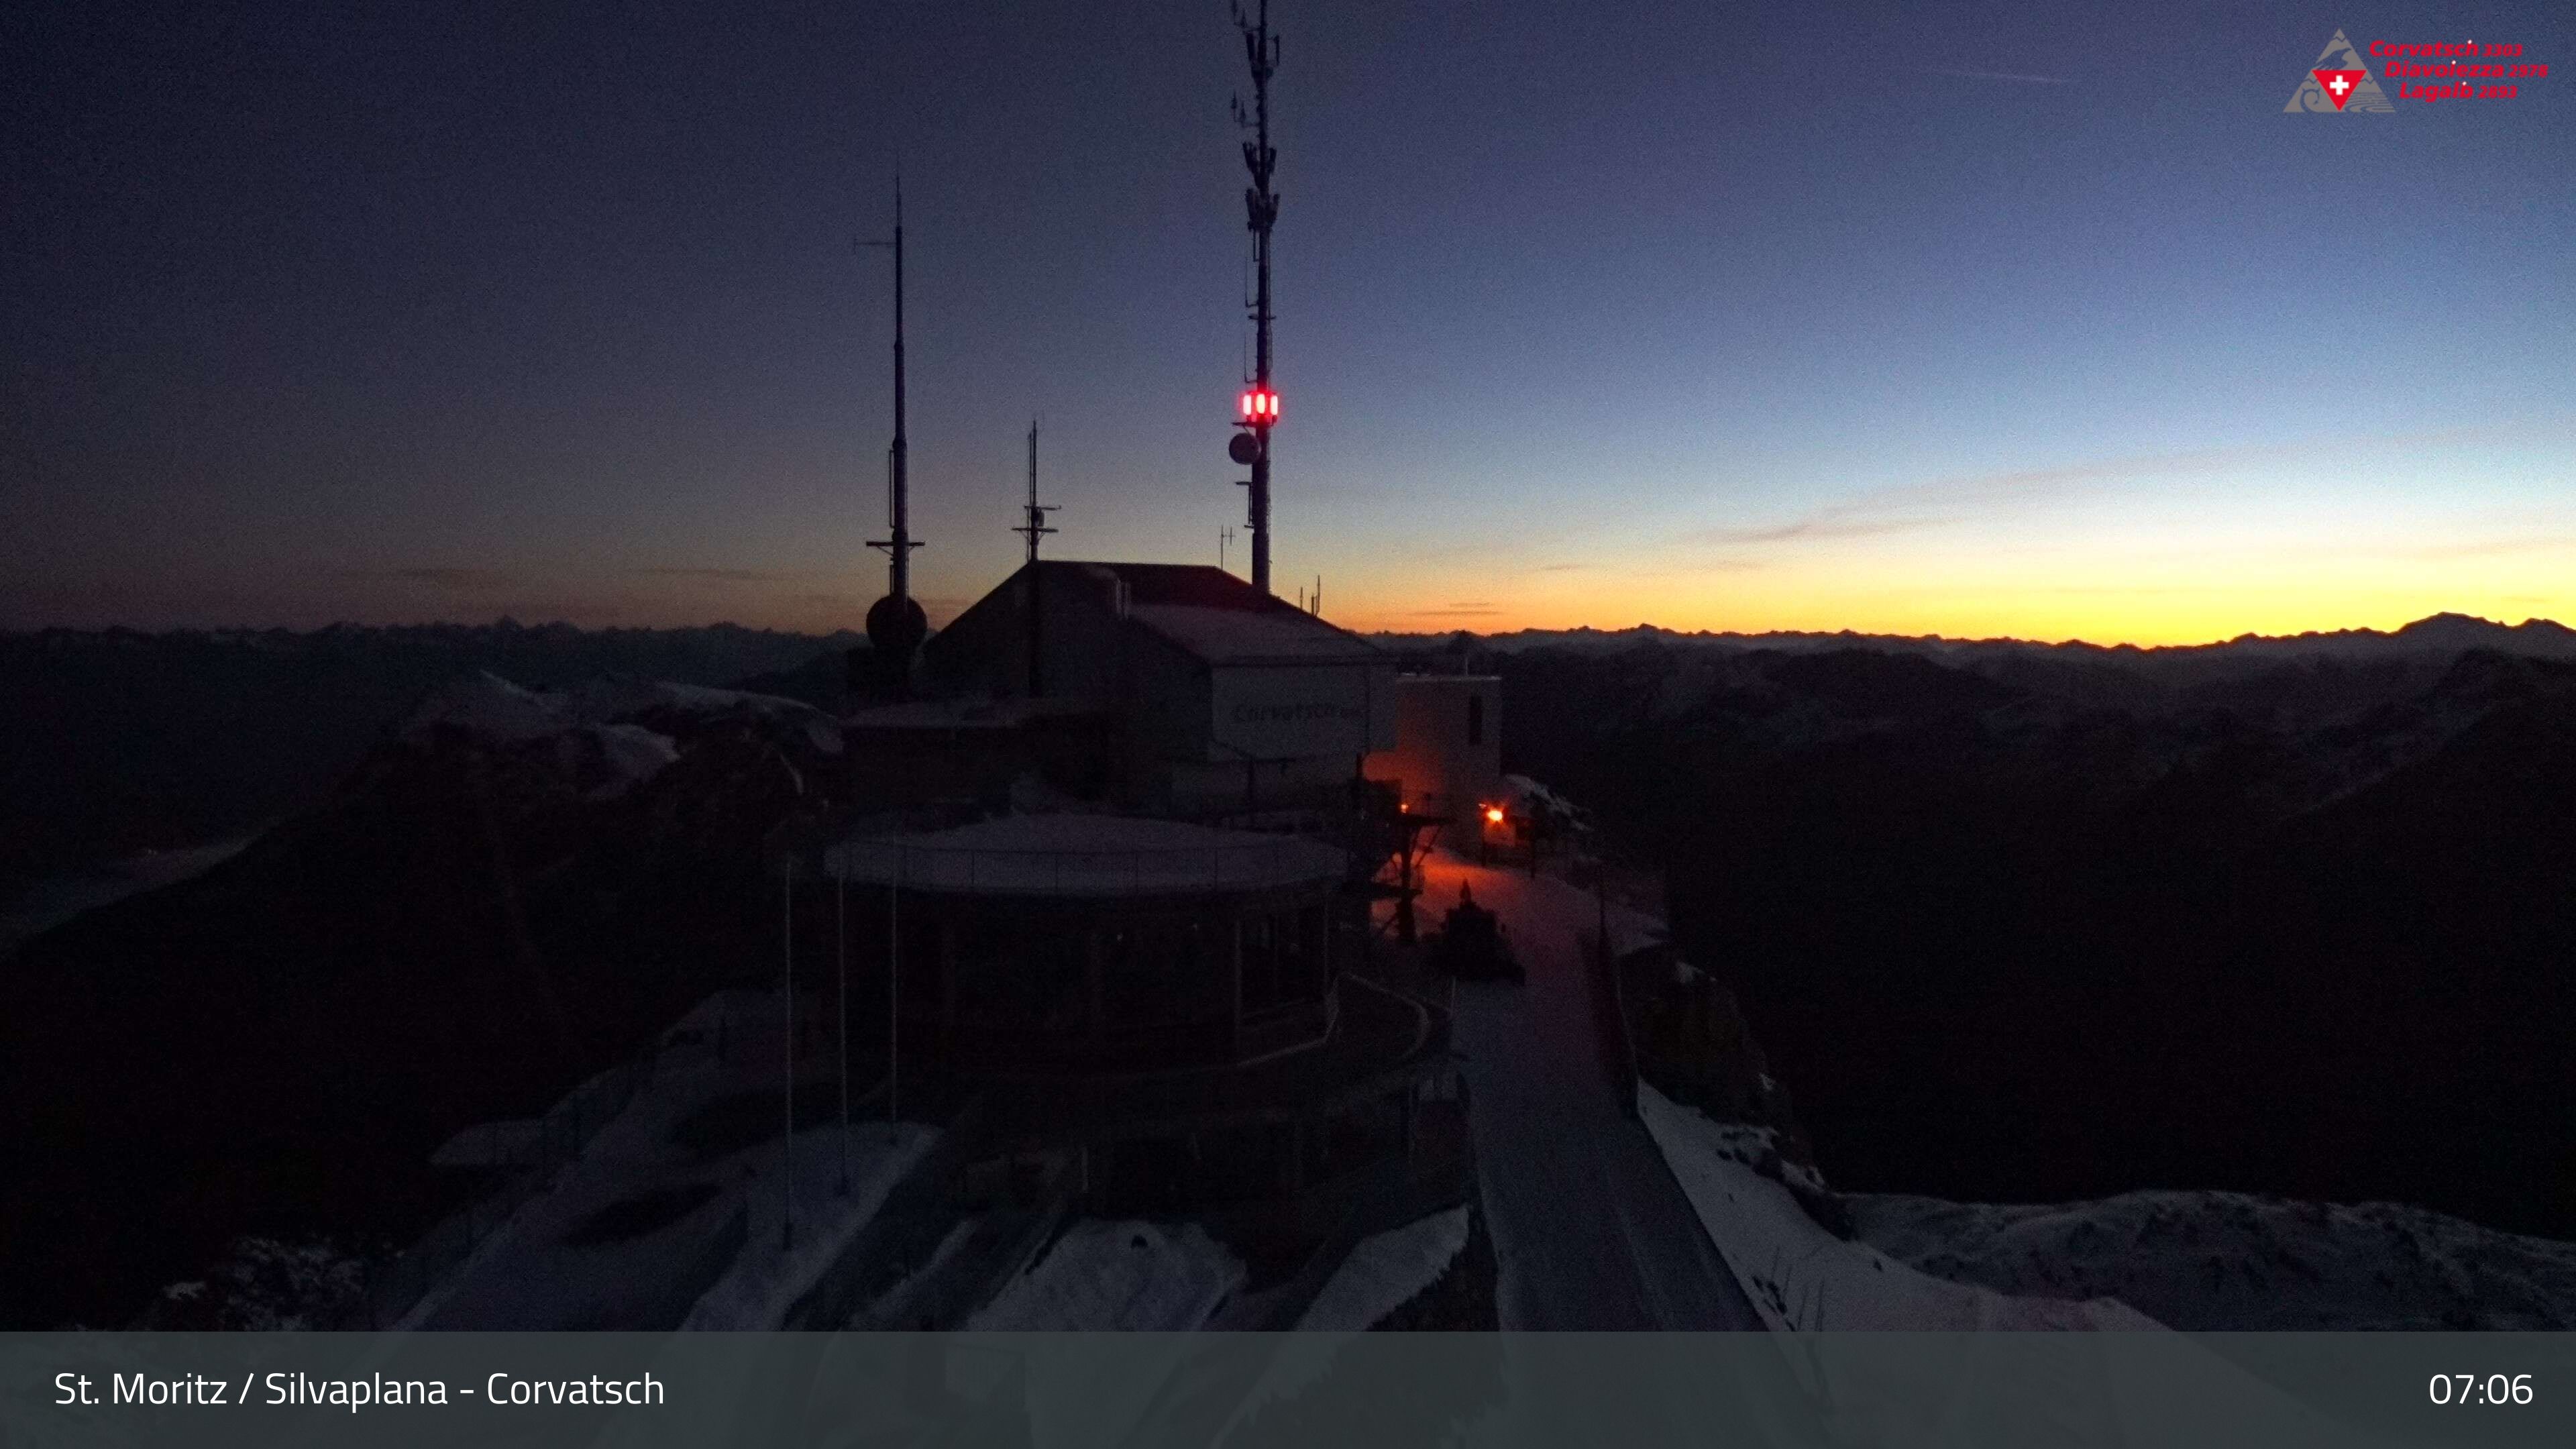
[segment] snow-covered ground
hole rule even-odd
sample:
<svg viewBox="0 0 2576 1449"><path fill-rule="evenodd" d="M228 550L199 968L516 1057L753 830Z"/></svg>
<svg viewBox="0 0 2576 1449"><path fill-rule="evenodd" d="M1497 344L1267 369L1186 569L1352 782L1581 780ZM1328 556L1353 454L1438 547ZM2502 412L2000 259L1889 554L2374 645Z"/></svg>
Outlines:
<svg viewBox="0 0 2576 1449"><path fill-rule="evenodd" d="M1890 1257L1945 1279L2010 1293L2065 1298L2109 1295L2184 1330L2407 1329L2576 1329L2576 1244L2502 1233L2420 1208L2394 1204L2328 1205L2217 1192L2152 1191L2072 1204L2013 1206L1961 1204L1910 1195L1846 1195L1860 1239Z"/></svg>
<svg viewBox="0 0 2576 1449"><path fill-rule="evenodd" d="M966 1325L978 1331L1071 1330L1191 1330L1203 1326L1244 1278L1244 1265L1193 1222L1174 1228L1139 1220L1109 1221L1087 1219L1074 1221L1026 1273L1013 1280Z"/></svg>
<svg viewBox="0 0 2576 1449"><path fill-rule="evenodd" d="M1138 1220L1079 1219L963 1326L976 1331L1068 1331L1051 1352L1023 1360L1027 1442L1039 1449L1084 1449L1154 1438L1137 1428L1165 1397L1177 1369L1198 1350L1199 1338L1186 1332L1204 1327L1245 1277L1244 1265L1194 1223L1175 1227ZM952 1384L964 1367L972 1349L951 1359ZM1118 1337L1080 1330L1145 1330Z"/></svg>
<svg viewBox="0 0 2576 1449"><path fill-rule="evenodd" d="M239 854L256 836L247 835L213 844L143 852L108 866L41 879L14 898L0 914L0 954L5 954L19 943L86 912L141 893L192 878Z"/></svg>
<svg viewBox="0 0 2576 1449"><path fill-rule="evenodd" d="M707 1110L779 1087L784 1039L776 993L730 992L709 999L673 1030L646 1083L544 1190L528 1200L407 1316L404 1326L493 1329L662 1328L685 1313L692 1328L772 1328L936 1140L935 1130L911 1124L854 1123L846 1137L852 1192L838 1193L843 1136L837 1123L798 1131L789 1149L774 1125L743 1145L692 1135L685 1126ZM792 1164L798 1225L793 1252L782 1248L782 1182ZM748 1225L743 1247L730 1263L710 1262L738 1217ZM670 1296L694 1275L717 1275L693 1307Z"/></svg>
<svg viewBox="0 0 2576 1449"><path fill-rule="evenodd" d="M1760 1129L1710 1123L1645 1088L1640 1100L1665 1156L1706 1220L1713 1200L1731 1226L1710 1232L1774 1326L1805 1326L1801 1312L1824 1313L1836 1326L1871 1302L1875 1312L2033 1326L2162 1326L2188 1330L2401 1329L2576 1329L2576 1243L2513 1235L2402 1204L2325 1205L2208 1191L2144 1191L2095 1202L2022 1206L1967 1204L1907 1195L1844 1195L1859 1241L1845 1244L1812 1222L1783 1188L1751 1170L1765 1141ZM1624 951L1664 937L1661 919L1613 904L1608 912L1615 946ZM1544 878L1535 885L1570 918L1573 888ZM1816 1192L1828 1187L1807 1168L1783 1164Z"/></svg>
<svg viewBox="0 0 2576 1449"><path fill-rule="evenodd" d="M681 1327L694 1330L774 1330L782 1327L788 1309L818 1282L831 1263L870 1222L891 1191L927 1152L938 1133L918 1125L852 1127L849 1192L841 1192L836 1157L838 1127L797 1134L797 1151L806 1164L795 1178L796 1231L790 1247L779 1229L783 1176L766 1163L746 1193L753 1230L745 1250L697 1303Z"/></svg>
<svg viewBox="0 0 2576 1449"><path fill-rule="evenodd" d="M1745 1282L1768 1326L1786 1333L1816 1399L1856 1443L2032 1442L2354 1444L2374 1441L2326 1414L2349 1407L2302 1402L2220 1359L2202 1340L2155 1331L2164 1326L2115 1297L2019 1293L1934 1277L1864 1241L1841 1241L1809 1218L1788 1190L1752 1167L1770 1145L1769 1129L1717 1123L1641 1084L1640 1110L1719 1248ZM2053 1376L2039 1386L2014 1371L2032 1362L2024 1353L1980 1351L1981 1336L1951 1339L1953 1361L1932 1377L1911 1333L1891 1339L1869 1330L1999 1330L2143 1330L2121 1353L2068 1349L2093 1370L2087 1375Z"/></svg>
<svg viewBox="0 0 2576 1449"><path fill-rule="evenodd" d="M444 726L494 741L517 743L553 738L587 751L598 781L593 797L608 797L645 782L679 757L675 740L638 721L670 722L674 716L709 717L745 713L800 722L810 742L823 754L839 754L843 742L838 724L810 705L780 697L654 681L602 679L559 691L533 690L484 672L455 681L433 693L402 727L407 739L425 739Z"/></svg>
<svg viewBox="0 0 2576 1449"><path fill-rule="evenodd" d="M1355 1331L1367 1329L1429 1288L1461 1254L1469 1237L1469 1208L1463 1205L1361 1240L1327 1282L1296 1326L1300 1331Z"/></svg>
<svg viewBox="0 0 2576 1449"><path fill-rule="evenodd" d="M1650 1085L1638 1085L1640 1114L1719 1251L1752 1298L1766 1325L1781 1331L2022 1329L2155 1329L2158 1324L2117 1300L2019 1297L1931 1276L1863 1243L1840 1240L1810 1217L1786 1186L1757 1172L1753 1166L1772 1146L1770 1129L1712 1122L1696 1110L1675 1104Z"/></svg>

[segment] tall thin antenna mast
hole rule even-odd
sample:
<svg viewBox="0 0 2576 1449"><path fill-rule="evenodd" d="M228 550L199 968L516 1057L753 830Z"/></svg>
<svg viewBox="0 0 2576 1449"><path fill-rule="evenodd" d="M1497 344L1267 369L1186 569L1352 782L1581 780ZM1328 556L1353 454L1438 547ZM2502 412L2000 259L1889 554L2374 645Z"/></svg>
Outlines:
<svg viewBox="0 0 2576 1449"><path fill-rule="evenodd" d="M1271 184L1277 154L1268 141L1267 86L1278 62L1279 44L1267 25L1267 0L1257 0L1252 20L1247 20L1240 0L1236 1L1233 18L1243 35L1255 98L1248 118L1238 97L1233 107L1237 123L1254 131L1254 139L1243 143L1243 155L1253 183L1246 191L1248 225L1256 240L1256 290L1250 313L1255 325L1255 354L1251 389L1243 399L1240 422L1243 429L1230 454L1250 467L1248 519L1253 586L1267 594L1271 589L1270 524L1270 439L1279 412L1272 380L1271 236L1280 201Z"/></svg>
<svg viewBox="0 0 2576 1449"><path fill-rule="evenodd" d="M906 425L903 232L900 168L894 182L894 229L890 240L870 241L867 245L891 248L894 268L894 435L888 451L888 489L889 539L869 541L869 547L885 550L889 556L889 593L868 611L867 632L891 688L897 695L909 694L912 656L927 632L926 618L910 591L910 552L922 545L908 534L908 450Z"/></svg>
<svg viewBox="0 0 2576 1449"><path fill-rule="evenodd" d="M1029 696L1036 699L1044 694L1042 631L1042 607L1043 581L1036 572L1041 537L1058 531L1046 525L1045 515L1057 507L1038 503L1037 474L1037 421L1033 419L1028 434L1028 474L1024 524L1013 531L1024 534L1027 542L1027 667Z"/></svg>
<svg viewBox="0 0 2576 1449"><path fill-rule="evenodd" d="M1028 431L1027 499L1024 508L1025 523L1013 530L1027 538L1027 561L1034 564L1039 556L1040 536L1056 533L1057 529L1046 525L1045 515L1059 509L1058 505L1041 505L1038 501L1037 472L1037 448L1038 422L1033 420Z"/></svg>

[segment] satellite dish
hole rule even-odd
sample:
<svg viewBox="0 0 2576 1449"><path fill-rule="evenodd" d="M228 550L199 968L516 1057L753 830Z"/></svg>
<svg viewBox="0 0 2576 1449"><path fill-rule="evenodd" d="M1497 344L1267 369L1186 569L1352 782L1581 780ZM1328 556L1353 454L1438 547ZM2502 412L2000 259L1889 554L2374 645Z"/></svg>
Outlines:
<svg viewBox="0 0 2576 1449"><path fill-rule="evenodd" d="M892 595L881 597L867 612L864 628L872 646L883 655L900 657L908 666L912 652L919 648L928 632L925 612L917 600L906 598L899 610Z"/></svg>
<svg viewBox="0 0 2576 1449"><path fill-rule="evenodd" d="M1234 463L1250 466L1259 457L1259 444L1250 432L1238 431L1228 443L1228 456Z"/></svg>

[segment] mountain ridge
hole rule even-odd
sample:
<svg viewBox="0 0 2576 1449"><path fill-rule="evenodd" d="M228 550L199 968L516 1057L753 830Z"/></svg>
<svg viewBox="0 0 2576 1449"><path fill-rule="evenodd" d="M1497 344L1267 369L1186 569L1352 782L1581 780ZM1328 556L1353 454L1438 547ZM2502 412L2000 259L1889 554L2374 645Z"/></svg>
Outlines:
<svg viewBox="0 0 2576 1449"><path fill-rule="evenodd" d="M2386 631L2361 627L2283 635L2244 633L2227 639L2181 644L2100 643L2078 639L2052 641L2011 636L1955 638L1938 634L1911 635L1838 631L1682 631L1643 622L1611 631L1587 625L1555 630L1526 629L1496 633L1377 631L1364 636L1396 648L1442 647L1465 637L1485 649L1512 650L1554 646L1616 647L1651 641L1778 649L1902 648L1936 652L1987 650L2064 651L2090 655L2182 657L2234 650L2266 650L2279 653L2453 650L2483 647L2553 657L2576 657L2576 629L2536 615L2514 625L2445 610Z"/></svg>

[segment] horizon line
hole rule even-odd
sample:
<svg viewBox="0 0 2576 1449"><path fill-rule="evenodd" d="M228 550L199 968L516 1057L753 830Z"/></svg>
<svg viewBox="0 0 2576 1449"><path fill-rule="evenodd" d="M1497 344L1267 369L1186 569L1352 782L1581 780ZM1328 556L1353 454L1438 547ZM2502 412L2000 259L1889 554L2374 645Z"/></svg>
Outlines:
<svg viewBox="0 0 2576 1449"><path fill-rule="evenodd" d="M1364 638L1441 640L1463 633L1483 641L1535 635L1664 635L1688 639L1843 639L1967 645L2014 645L2148 651L2210 648L2250 642L2289 642L2371 636L2390 639L2417 627L2450 619L2510 631L2542 626L2576 635L2576 627L2546 616L2532 615L2517 623L2461 611L2440 610L2387 629L2364 625L2273 634L2249 630L2221 638L2150 643L2127 640L2104 641L2072 636L2054 639L2013 635L1954 635L1855 629L1685 629L1643 621L1609 628L1588 624L1486 630L1335 627ZM511 627L528 631L570 629L580 633L670 633L730 629L827 641L864 632L847 626L823 630L748 624L731 619L669 624L581 624L562 618L527 621L506 613L482 622L445 618L369 623L343 619L304 627L287 624L217 624L152 627L128 624L0 626L0 638L49 634L137 634L149 637L279 633L302 636L349 630L492 629Z"/></svg>

